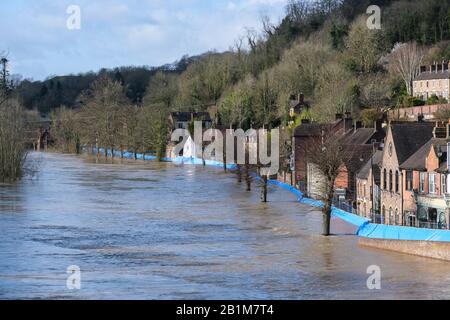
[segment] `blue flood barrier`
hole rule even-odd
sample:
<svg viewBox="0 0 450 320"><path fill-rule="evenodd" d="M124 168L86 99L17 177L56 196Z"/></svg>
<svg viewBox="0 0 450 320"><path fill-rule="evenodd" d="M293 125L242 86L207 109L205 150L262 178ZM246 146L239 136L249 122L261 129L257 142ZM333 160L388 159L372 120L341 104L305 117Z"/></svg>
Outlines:
<svg viewBox="0 0 450 320"><path fill-rule="evenodd" d="M358 236L373 239L401 240L418 241L445 242L450 242L450 230L438 230L419 228L400 226L381 225L377 224L369 223L360 228L357 233Z"/></svg>
<svg viewBox="0 0 450 320"><path fill-rule="evenodd" d="M339 218L359 228L360 228L369 223L368 219L350 213L334 207L332 209L332 216ZM320 201L304 197L304 194L299 190L285 183L280 182L276 180L269 180L268 183L279 186L289 191L294 194L298 197L298 201L305 204L321 208L324 204Z"/></svg>

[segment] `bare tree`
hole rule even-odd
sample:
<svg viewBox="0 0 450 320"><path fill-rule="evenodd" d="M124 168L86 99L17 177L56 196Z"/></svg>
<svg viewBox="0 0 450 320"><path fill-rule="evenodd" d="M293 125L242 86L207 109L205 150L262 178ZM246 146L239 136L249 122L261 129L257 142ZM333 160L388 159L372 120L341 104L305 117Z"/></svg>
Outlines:
<svg viewBox="0 0 450 320"><path fill-rule="evenodd" d="M321 129L321 134L316 137L312 138L305 144L306 158L307 163L315 168L316 174L320 177L312 177L308 175L308 179L314 179L319 181L319 185L315 187L320 191L317 195L319 199L323 201L323 206L322 210L323 218L323 229L322 233L325 237L330 235L331 219L332 206L335 193L335 183L341 168L346 158L351 157L351 152L342 142L342 135L336 132L332 132L330 128L324 125Z"/></svg>
<svg viewBox="0 0 450 320"><path fill-rule="evenodd" d="M392 70L400 75L404 81L409 95L413 95L413 80L416 78L420 71L420 66L424 57L424 50L418 46L416 42L401 44L396 44L393 49L389 59Z"/></svg>

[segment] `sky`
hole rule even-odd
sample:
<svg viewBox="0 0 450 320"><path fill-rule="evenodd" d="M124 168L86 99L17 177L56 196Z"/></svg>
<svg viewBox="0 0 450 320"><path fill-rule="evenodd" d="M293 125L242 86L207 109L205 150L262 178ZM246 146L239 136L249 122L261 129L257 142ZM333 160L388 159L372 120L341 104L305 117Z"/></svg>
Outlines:
<svg viewBox="0 0 450 320"><path fill-rule="evenodd" d="M261 16L268 16L274 24L279 22L283 16L285 6L288 0L102 0L2 0L0 15L0 52L7 52L12 73L37 80L41 80L51 76L92 71L120 66L158 66L177 61L185 54L194 55L211 50L224 51L234 44L237 38L245 34L247 29L261 30ZM71 30L67 26L67 21L73 12L66 13L71 4L80 7L80 29Z"/></svg>

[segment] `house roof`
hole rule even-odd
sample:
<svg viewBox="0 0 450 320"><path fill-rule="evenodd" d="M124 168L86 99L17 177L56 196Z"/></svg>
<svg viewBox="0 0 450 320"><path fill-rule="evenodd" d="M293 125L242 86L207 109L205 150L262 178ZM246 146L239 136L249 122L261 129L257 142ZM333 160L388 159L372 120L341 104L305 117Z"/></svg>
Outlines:
<svg viewBox="0 0 450 320"><path fill-rule="evenodd" d="M204 120L205 121L211 121L210 113L206 112L173 112L172 111L171 116L175 121L179 121L186 122L191 121L193 117L195 120L200 119Z"/></svg>
<svg viewBox="0 0 450 320"><path fill-rule="evenodd" d="M304 108L309 109L310 107L310 102L306 101L291 100L289 104L291 109L292 107L296 113L300 113Z"/></svg>
<svg viewBox="0 0 450 320"><path fill-rule="evenodd" d="M397 124L391 124L391 130L397 154L398 163L402 164L433 137L433 133L434 123L399 123Z"/></svg>
<svg viewBox="0 0 450 320"><path fill-rule="evenodd" d="M363 179L367 179L369 176L371 166L373 163L374 171L381 164L383 152L381 150L377 150L373 155L371 159L367 162L357 174L357 178Z"/></svg>
<svg viewBox="0 0 450 320"><path fill-rule="evenodd" d="M401 164L400 168L408 170L426 170L426 160L432 148L434 148L436 153L442 152L445 153L447 152L446 148L447 144L450 140L444 139L440 139L432 138L424 145L420 148L409 158L405 162Z"/></svg>
<svg viewBox="0 0 450 320"><path fill-rule="evenodd" d="M370 143L375 134L379 133L372 128L360 128L355 131L356 130L354 130L348 133L344 138L344 143L347 144L366 144Z"/></svg>
<svg viewBox="0 0 450 320"><path fill-rule="evenodd" d="M309 123L307 124L303 124L299 126L296 127L294 131L294 136L298 137L307 136L311 137L314 136L319 136L321 135L323 130L328 130L332 128L334 124L323 124Z"/></svg>
<svg viewBox="0 0 450 320"><path fill-rule="evenodd" d="M446 71L442 71L434 72L436 71L429 72L431 71L424 72L422 73L414 79L414 81L433 80L446 79L450 79L450 74L449 70L444 70Z"/></svg>
<svg viewBox="0 0 450 320"><path fill-rule="evenodd" d="M359 172L369 159L372 155L373 150L373 146L365 144L366 145L346 145L344 150L348 151L344 162L346 166L349 171L355 173Z"/></svg>

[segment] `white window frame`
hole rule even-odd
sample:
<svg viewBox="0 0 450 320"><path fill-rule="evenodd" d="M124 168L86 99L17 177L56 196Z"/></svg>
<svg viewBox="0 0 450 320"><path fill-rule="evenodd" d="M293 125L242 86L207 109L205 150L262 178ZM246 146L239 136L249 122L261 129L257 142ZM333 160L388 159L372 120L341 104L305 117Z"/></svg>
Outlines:
<svg viewBox="0 0 450 320"><path fill-rule="evenodd" d="M429 182L429 194L436 194L436 173L430 173L428 174Z"/></svg>
<svg viewBox="0 0 450 320"><path fill-rule="evenodd" d="M425 191L425 172L420 172L419 177L420 175L419 182L419 192L424 193Z"/></svg>

